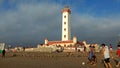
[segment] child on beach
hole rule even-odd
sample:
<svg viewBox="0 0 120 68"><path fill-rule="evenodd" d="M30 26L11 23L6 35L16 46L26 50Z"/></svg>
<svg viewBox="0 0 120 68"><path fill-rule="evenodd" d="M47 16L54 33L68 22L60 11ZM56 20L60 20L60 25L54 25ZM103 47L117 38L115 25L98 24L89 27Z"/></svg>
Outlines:
<svg viewBox="0 0 120 68"><path fill-rule="evenodd" d="M100 45L102 46L102 50L101 53L102 51L102 56L104 56L104 64L106 68L112 68L111 64L110 63L110 54L108 46L107 46L104 44Z"/></svg>
<svg viewBox="0 0 120 68"><path fill-rule="evenodd" d="M118 62L116 66L117 67L119 67L120 63L120 45L117 46L118 48L116 52L118 56Z"/></svg>
<svg viewBox="0 0 120 68"><path fill-rule="evenodd" d="M90 50L88 53L88 58L89 62L87 62L93 65L96 65L96 58L94 48L96 47L92 46L89 46Z"/></svg>

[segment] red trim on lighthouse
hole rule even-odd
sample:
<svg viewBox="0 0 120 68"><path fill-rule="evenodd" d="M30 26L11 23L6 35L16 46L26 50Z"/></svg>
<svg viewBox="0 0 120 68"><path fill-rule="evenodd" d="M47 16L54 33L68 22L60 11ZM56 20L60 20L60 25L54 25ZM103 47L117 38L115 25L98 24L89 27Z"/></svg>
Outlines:
<svg viewBox="0 0 120 68"><path fill-rule="evenodd" d="M71 14L71 12L69 8L70 7L65 7L62 11L62 13L67 12Z"/></svg>

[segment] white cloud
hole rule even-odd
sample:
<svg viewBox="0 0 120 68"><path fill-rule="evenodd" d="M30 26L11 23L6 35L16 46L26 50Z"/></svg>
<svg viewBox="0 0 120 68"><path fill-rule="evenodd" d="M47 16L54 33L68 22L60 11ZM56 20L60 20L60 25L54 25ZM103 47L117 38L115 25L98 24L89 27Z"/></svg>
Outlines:
<svg viewBox="0 0 120 68"><path fill-rule="evenodd" d="M38 41L41 37L43 42L44 38L44 34L46 36L48 35L44 33L52 32L50 30L53 29L51 30L55 31L53 30L58 31L54 29L58 29L55 27L57 26L61 27L58 24L59 19L60 21L61 8L60 10L61 6L59 5L54 4L50 5L52 4L39 3L35 4L30 3L26 4L22 3L17 5L16 9L10 9L7 11L0 14L0 28L1 40L9 40L18 41L22 39L27 41L28 40L36 40L36 37ZM51 36L52 33L49 35Z"/></svg>
<svg viewBox="0 0 120 68"><path fill-rule="evenodd" d="M118 16L106 17L96 17L92 15L88 14L90 15L82 14L80 15L76 14L76 15L72 17L75 19L71 19L74 21L71 22L72 26L73 33L75 33L81 40L85 40L84 39L89 41L101 43L99 42L103 43L102 42L112 43L115 44L118 38L117 36L120 32L119 33L120 26L119 28L120 22L119 24L120 20L119 17L120 17L118 13ZM111 40L113 41L108 41Z"/></svg>
<svg viewBox="0 0 120 68"><path fill-rule="evenodd" d="M53 3L49 3L40 2L42 3L33 2L35 3L21 1L20 3L16 4L16 7L14 8L12 8L7 11L0 13L0 41L8 40L6 41L9 42L21 42L22 39L22 42L33 43L31 42L38 41L36 42L44 41L44 38L48 37L48 39L53 40L57 40L61 38L61 10L63 7L64 6L57 4ZM111 39L115 40L113 42L114 44L117 38L116 37L120 32L119 33L120 26L119 28L120 22L119 24L120 18L120 14L116 15L112 15L111 17L103 17L95 16L89 13L74 13L72 14L71 15L71 19L72 35L76 35L78 36L80 40L84 40L84 39L90 42L90 41L95 42L101 42L102 40L105 41L109 42L110 38ZM15 0L13 0L12 4L13 3L15 3Z"/></svg>

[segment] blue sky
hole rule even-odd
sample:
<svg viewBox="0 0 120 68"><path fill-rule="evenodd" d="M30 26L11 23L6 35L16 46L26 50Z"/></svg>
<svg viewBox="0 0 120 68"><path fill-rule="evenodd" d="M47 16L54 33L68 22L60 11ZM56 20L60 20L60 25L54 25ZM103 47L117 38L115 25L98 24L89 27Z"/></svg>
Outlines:
<svg viewBox="0 0 120 68"><path fill-rule="evenodd" d="M66 5L69 6L72 12L71 17L71 28L72 36L76 35L80 41L86 40L89 43L95 43L102 44L100 43L112 44L115 46L117 45L120 33L120 6L120 0L0 0L0 42L4 42L11 45L32 45L36 46L39 43L44 43L44 39L47 38L50 40L61 40L61 28L62 16L61 11Z"/></svg>

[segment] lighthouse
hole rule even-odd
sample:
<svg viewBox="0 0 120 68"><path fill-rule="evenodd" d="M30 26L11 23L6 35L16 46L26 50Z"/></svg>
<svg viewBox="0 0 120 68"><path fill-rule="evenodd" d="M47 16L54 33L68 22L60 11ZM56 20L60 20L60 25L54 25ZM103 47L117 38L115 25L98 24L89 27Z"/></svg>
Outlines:
<svg viewBox="0 0 120 68"><path fill-rule="evenodd" d="M66 41L71 39L71 35L70 24L70 17L71 11L69 7L67 5L66 7L62 9L62 41Z"/></svg>
<svg viewBox="0 0 120 68"><path fill-rule="evenodd" d="M55 46L69 47L74 47L75 43L76 45L78 41L76 36L75 35L72 39L71 37L71 33L70 22L70 17L71 11L69 7L67 6L63 8L62 11L62 34L61 32L62 36L62 37L60 41L54 40L56 41L49 41L46 37L44 45Z"/></svg>

